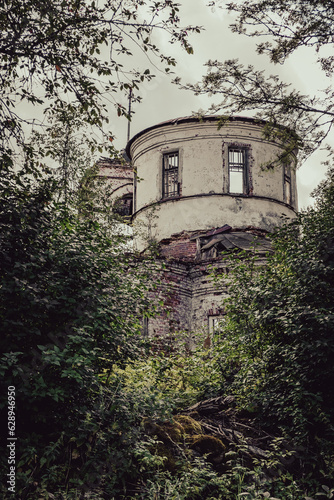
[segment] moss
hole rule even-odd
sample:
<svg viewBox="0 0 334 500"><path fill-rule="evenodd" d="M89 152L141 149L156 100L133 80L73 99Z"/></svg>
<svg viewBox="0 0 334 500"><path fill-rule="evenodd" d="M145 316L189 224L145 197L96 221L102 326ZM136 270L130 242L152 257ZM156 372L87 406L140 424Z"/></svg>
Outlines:
<svg viewBox="0 0 334 500"><path fill-rule="evenodd" d="M169 442L167 441L176 442L181 442L185 436L185 432L182 425L177 422L166 422L159 424L154 422L149 419L145 419L143 423L145 429L148 434L157 436L158 439L164 442Z"/></svg>
<svg viewBox="0 0 334 500"><path fill-rule="evenodd" d="M191 449L196 451L203 455L206 455L209 460L213 460L215 463L218 459L221 460L225 452L226 448L222 441L218 438L213 436L207 435L195 435L192 439Z"/></svg>
<svg viewBox="0 0 334 500"><path fill-rule="evenodd" d="M148 435L155 436L158 441L151 447L151 452L164 459L163 469L171 472L175 471L178 465L179 455L179 443L187 444L184 448L184 453L198 453L204 456L213 464L220 467L224 460L224 456L226 448L222 441L218 438L210 435L202 434L202 428L200 423L191 417L183 415L178 415L173 418L172 422L157 423L147 418L143 420L143 425Z"/></svg>
<svg viewBox="0 0 334 500"><path fill-rule="evenodd" d="M201 434L202 430L201 424L192 418L188 416L184 415L177 415L174 417L174 421L181 425L183 429L185 434L190 435L197 434Z"/></svg>
<svg viewBox="0 0 334 500"><path fill-rule="evenodd" d="M153 445L150 450L152 453L164 459L163 469L172 472L176 470L178 457L177 447L174 445L181 442L184 440L185 434L182 425L177 422L171 422L157 423L147 418L143 422L146 433L152 436L156 436L158 442Z"/></svg>
<svg viewBox="0 0 334 500"><path fill-rule="evenodd" d="M177 467L177 462L178 458L173 447L169 444L171 443L167 444L160 442L155 445L153 450L152 450L155 454L156 455L163 458L164 459L163 468L165 470L167 470L171 472L175 471Z"/></svg>

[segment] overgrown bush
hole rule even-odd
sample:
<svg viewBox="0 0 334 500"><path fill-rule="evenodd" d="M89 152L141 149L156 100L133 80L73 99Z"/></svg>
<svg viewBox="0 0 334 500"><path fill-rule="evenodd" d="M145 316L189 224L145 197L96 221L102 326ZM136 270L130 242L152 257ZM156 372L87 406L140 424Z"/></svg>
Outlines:
<svg viewBox="0 0 334 500"><path fill-rule="evenodd" d="M301 214L273 237L275 253L268 257L268 266L260 270L249 257L233 258L234 272L230 287L231 297L227 305L227 319L218 340L211 349L202 349L202 341L191 353L180 337L169 351L142 340L140 314L153 314L154 304L149 303L152 264L126 255L124 240L108 227L86 218L81 218L53 202L53 182L12 174L3 175L0 186L3 202L0 208L1 256L0 316L2 325L0 374L2 395L6 395L8 385L16 387L16 416L18 424L16 497L20 499L48 498L65 499L93 498L122 500L175 498L180 500L254 498L300 499L317 497L332 498L333 404L334 299L332 284L334 276L333 177L317 191L317 206ZM238 406L265 428L271 428L299 443L304 457L296 474L279 472L271 476L267 473L279 459L277 450L268 451L264 460L245 465L241 447L224 448L221 470L215 469L203 456L199 457L186 439L171 440L171 448L160 442L164 435L148 433L145 422L156 422L156 428L171 426L175 412L198 401L219 394L234 395ZM4 478L7 472L7 455L5 451L0 459ZM4 484L1 493L10 497ZM1 403L6 415L6 397Z"/></svg>
<svg viewBox="0 0 334 500"><path fill-rule="evenodd" d="M188 342L189 333L179 332L173 334L172 348L167 336L165 339L166 349L164 349L164 342L160 339L158 350L155 346L153 341L147 356L143 356L127 365L125 370L115 368L115 374L124 378L125 390L133 393L139 388L158 392L161 398L170 402L175 410L184 408L200 400L215 396L221 387L221 376L219 368L219 359L220 353L216 350L203 348L204 335L200 333L195 336L195 342L193 348L189 351Z"/></svg>
<svg viewBox="0 0 334 500"><path fill-rule="evenodd" d="M109 226L104 226L88 219L81 219L72 211L53 202L55 186L51 178L34 179L32 175L6 173L0 180L0 187L2 203L0 209L0 260L1 264L0 315L2 328L1 337L1 405L5 422L2 429L7 429L6 418L7 386L16 387L16 418L19 438L16 451L18 461L17 491L24 498L32 498L42 483L45 474L53 484L59 484L60 476L68 488L70 463L73 459L73 448L80 440L89 447L100 421L97 417L88 425L90 415L99 413L100 406L107 405L105 394L108 378L116 362L120 366L141 353L144 348L141 332L140 311L150 314L155 307L147 299L147 290L153 286L149 276L152 265L124 253L124 238L116 235ZM7 453L2 454L2 465L7 471ZM85 476L86 462L82 462L81 477ZM104 439L108 439L108 432L104 432Z"/></svg>
<svg viewBox="0 0 334 500"><path fill-rule="evenodd" d="M333 452L334 399L333 393L334 379L334 287L334 199L333 180L333 168L329 173L328 179L316 192L316 206L297 215L295 220L287 224L273 236L274 253L268 257L267 267L259 269L251 257L241 256L238 266L234 260L234 272L230 287L231 297L227 304L228 318L221 351L221 370L224 381L223 388L237 396L240 405L261 418L262 424L279 428L307 447L321 449L329 458Z"/></svg>

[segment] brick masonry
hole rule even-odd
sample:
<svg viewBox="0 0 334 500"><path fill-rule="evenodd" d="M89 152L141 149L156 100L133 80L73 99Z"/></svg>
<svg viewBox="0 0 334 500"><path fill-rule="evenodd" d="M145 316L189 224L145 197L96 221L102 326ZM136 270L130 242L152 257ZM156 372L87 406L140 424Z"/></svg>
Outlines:
<svg viewBox="0 0 334 500"><path fill-rule="evenodd" d="M165 268L159 289L159 294L165 303L158 317L149 319L148 328L148 334L154 337L167 336L180 331L187 332L189 338L199 333L206 335L209 333L209 319L224 317L224 300L229 297L228 287L230 268L230 261L225 257L220 256L204 260L198 257L198 241L192 233L182 232L160 242L160 258L164 261ZM262 266L265 262L265 253L257 255L257 264ZM219 283L215 279L219 274Z"/></svg>
<svg viewBox="0 0 334 500"><path fill-rule="evenodd" d="M148 333L152 336L165 336L177 331L204 333L208 332L208 316L219 316L223 314L223 299L228 297L227 284L220 284L218 289L212 274L216 268L223 275L226 271L226 264L222 261L198 263L177 259L165 260L165 269L160 287L160 294L164 302L163 310L158 317L149 319Z"/></svg>

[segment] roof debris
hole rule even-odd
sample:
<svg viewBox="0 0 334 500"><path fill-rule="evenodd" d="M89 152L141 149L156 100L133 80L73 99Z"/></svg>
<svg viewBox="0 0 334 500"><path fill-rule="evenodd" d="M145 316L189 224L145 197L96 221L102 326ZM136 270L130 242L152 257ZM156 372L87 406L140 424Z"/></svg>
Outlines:
<svg viewBox="0 0 334 500"><path fill-rule="evenodd" d="M268 252L272 252L272 245L270 240L266 237L267 231L250 226L246 228L233 228L227 224L210 230L202 230L177 233L168 238L161 240L160 245L162 256L179 260L207 260L220 258L222 251L242 250L259 254L264 254ZM196 250L194 245L196 242Z"/></svg>

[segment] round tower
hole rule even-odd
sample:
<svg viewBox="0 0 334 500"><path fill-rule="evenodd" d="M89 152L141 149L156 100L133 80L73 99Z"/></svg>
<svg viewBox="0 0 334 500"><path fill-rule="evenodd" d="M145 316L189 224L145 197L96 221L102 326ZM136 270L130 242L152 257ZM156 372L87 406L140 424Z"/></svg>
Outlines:
<svg viewBox="0 0 334 500"><path fill-rule="evenodd" d="M143 249L151 238L158 241L183 231L207 230L225 225L241 229L250 226L270 231L282 223L282 217L294 218L297 207L296 172L296 151L287 154L281 138L287 134L271 134L270 139L265 139L266 122L246 117L231 117L218 129L219 117L208 116L202 118L188 117L172 120L147 128L133 137L127 147L127 154L131 158L135 173L133 223L143 236L137 242L138 248Z"/></svg>

